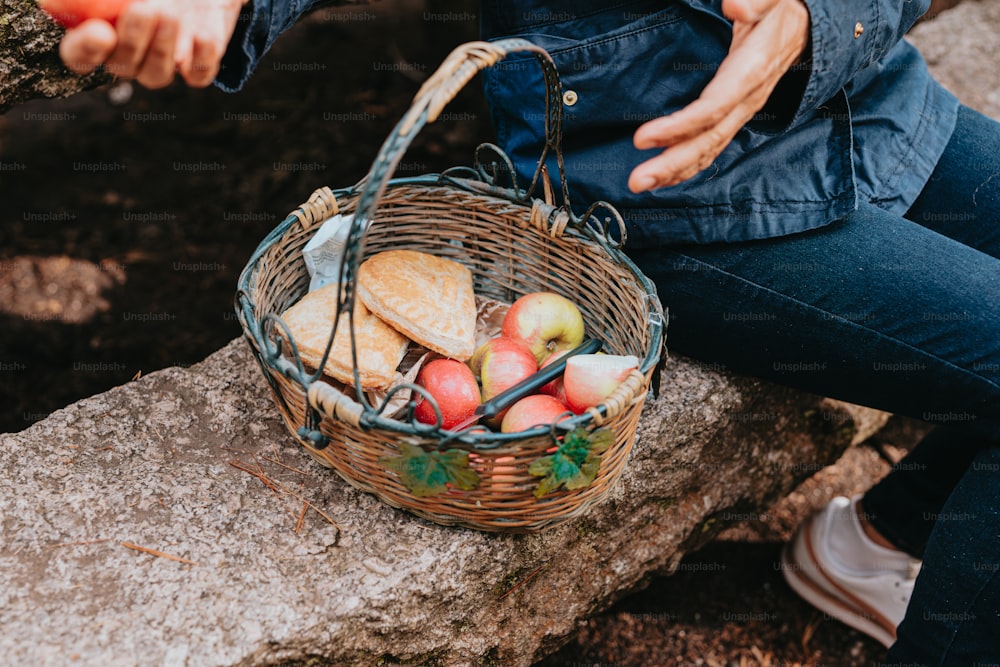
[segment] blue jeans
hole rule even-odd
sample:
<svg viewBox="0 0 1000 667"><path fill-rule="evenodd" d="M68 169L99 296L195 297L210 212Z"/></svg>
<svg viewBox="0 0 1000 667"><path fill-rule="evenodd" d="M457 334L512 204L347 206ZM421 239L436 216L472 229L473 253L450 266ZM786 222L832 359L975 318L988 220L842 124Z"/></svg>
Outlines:
<svg viewBox="0 0 1000 667"><path fill-rule="evenodd" d="M886 656L889 662L935 665L970 665L1000 656L1000 623L1000 459L1000 124L963 106L953 136L931 179L904 218L866 201L844 219L820 229L789 236L737 244L675 246L629 252L655 283L671 315L668 345L679 353L803 390L924 420L938 425L888 476L864 496L863 505L874 526L894 544L924 561L898 640Z"/></svg>

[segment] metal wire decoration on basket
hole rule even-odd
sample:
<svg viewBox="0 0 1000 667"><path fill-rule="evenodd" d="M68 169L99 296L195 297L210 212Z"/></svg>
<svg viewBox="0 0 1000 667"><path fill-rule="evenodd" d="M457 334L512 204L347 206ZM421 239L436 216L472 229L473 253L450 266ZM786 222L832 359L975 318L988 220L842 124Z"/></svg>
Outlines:
<svg viewBox="0 0 1000 667"><path fill-rule="evenodd" d="M382 146L366 178L354 186L336 190L320 188L262 241L240 276L235 307L245 335L273 392L274 400L290 432L318 462L331 467L349 483L391 504L437 523L491 531L534 532L570 519L606 497L627 464L641 410L664 354L665 316L653 285L620 250L626 231L620 215L608 203L596 202L581 217L572 213L560 146L562 93L554 64L544 50L522 39L475 42L458 47L422 86L409 109ZM301 251L323 221L338 213L355 214L342 259L338 314L349 314L355 387L359 387L354 322L357 268L364 259L384 250L411 249L459 262L471 271L476 295L508 303L525 294L546 290L561 294L580 306L589 336L598 339L607 353L638 356L640 364L603 403L556 425L515 433L498 433L477 425L452 432L414 420L412 398L403 416L388 417L384 407L395 391L423 391L411 384L395 388L384 401L374 402L349 387L339 388L303 364L288 328L278 316L305 294L310 281ZM543 70L546 90L546 144L531 185L525 190L518 188L511 163L496 146L478 148L475 165L419 177L389 178L415 135L481 70L516 52L532 53ZM556 206L543 168L549 155L556 157L563 200ZM532 195L537 186L545 190L542 200Z"/></svg>

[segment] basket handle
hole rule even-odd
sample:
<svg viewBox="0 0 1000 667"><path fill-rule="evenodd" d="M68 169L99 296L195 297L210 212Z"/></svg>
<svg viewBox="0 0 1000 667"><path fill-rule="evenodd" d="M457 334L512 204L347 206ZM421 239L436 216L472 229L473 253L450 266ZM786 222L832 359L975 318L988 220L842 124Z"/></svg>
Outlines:
<svg viewBox="0 0 1000 667"><path fill-rule="evenodd" d="M513 53L526 52L533 53L542 71L545 88L545 143L532 182L527 191L533 192L539 181L543 180L549 186L545 163L550 150L556 155L565 207L569 208L569 193L561 147L562 118L561 84L555 64L545 49L521 38L510 38L491 42L480 41L466 43L455 48L432 75L419 89L409 110L401 120L397 128L401 135L411 138L428 122L434 122L443 110L478 72L497 63Z"/></svg>
<svg viewBox="0 0 1000 667"><path fill-rule="evenodd" d="M420 129L437 118L445 107L479 71L493 65L512 53L527 52L534 54L543 72L546 92L545 143L533 181L528 192L532 192L541 176L549 151L555 152L564 204L569 209L569 195L561 147L562 115L561 88L555 64L544 49L524 39L510 38L491 42L479 41L466 43L456 47L418 91L410 107L384 142L362 184L351 229L345 247L340 279L342 285L353 286L358 265L363 254L365 231L397 165ZM353 310L354 290L350 287L345 292L343 306Z"/></svg>
<svg viewBox="0 0 1000 667"><path fill-rule="evenodd" d="M631 371L609 396L605 398L599 406L587 408L586 413L590 414L595 425L599 426L607 421L615 418L640 398L645 391L646 383L646 376L640 370L636 369ZM603 406L603 411L599 408Z"/></svg>
<svg viewBox="0 0 1000 667"><path fill-rule="evenodd" d="M344 288L339 296L337 314L322 364L326 361L342 312L348 312L352 341L351 346L355 385L359 387L353 319L357 271L364 252L365 232L392 175L406 150L423 127L437 118L443 109L479 71L493 65L512 53L527 52L534 55L543 72L546 93L545 142L529 194L542 176L549 150L555 153L561 183L564 207L569 210L569 191L561 148L562 107L561 102L561 86L555 64L544 49L524 39L511 38L491 42L479 41L466 43L456 47L419 89L410 107L383 143L367 175L358 186L360 190L354 215L345 245L340 269L339 282ZM358 401L368 409L367 401L361 394Z"/></svg>

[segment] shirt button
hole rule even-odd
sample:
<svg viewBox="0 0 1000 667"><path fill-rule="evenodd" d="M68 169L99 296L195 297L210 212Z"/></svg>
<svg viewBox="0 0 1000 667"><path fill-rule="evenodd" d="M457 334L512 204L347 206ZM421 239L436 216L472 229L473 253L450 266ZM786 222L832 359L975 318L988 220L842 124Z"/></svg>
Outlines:
<svg viewBox="0 0 1000 667"><path fill-rule="evenodd" d="M854 28L854 38L857 39L864 33L864 27L862 22L858 21Z"/></svg>
<svg viewBox="0 0 1000 667"><path fill-rule="evenodd" d="M576 104L578 100L578 94L572 90L568 90L564 92L562 97L563 103L567 106L572 106Z"/></svg>

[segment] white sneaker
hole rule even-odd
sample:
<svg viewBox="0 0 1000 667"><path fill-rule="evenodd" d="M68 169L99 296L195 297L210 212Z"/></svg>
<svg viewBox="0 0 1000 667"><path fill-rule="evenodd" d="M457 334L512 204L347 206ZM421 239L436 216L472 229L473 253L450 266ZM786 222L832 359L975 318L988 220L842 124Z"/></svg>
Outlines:
<svg viewBox="0 0 1000 667"><path fill-rule="evenodd" d="M860 496L849 499L839 496L800 526L793 540L786 545L781 556L783 577L794 591L819 610L872 637L888 648L896 639L896 628L903 618L921 562L902 552L877 545L865 535L858 519L855 506Z"/></svg>

